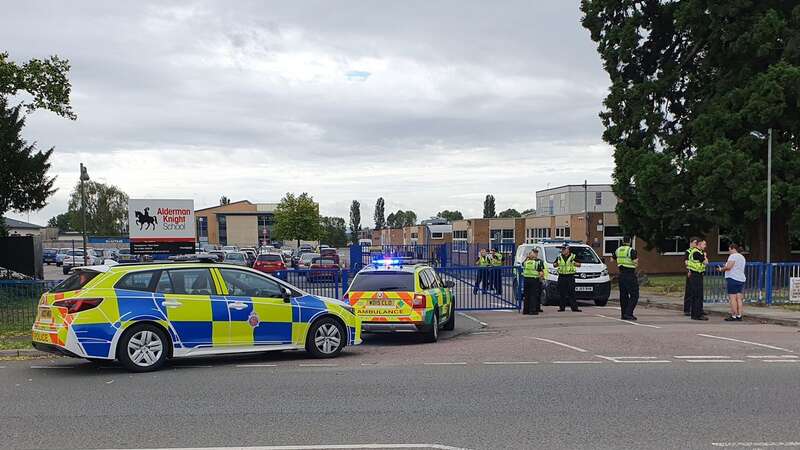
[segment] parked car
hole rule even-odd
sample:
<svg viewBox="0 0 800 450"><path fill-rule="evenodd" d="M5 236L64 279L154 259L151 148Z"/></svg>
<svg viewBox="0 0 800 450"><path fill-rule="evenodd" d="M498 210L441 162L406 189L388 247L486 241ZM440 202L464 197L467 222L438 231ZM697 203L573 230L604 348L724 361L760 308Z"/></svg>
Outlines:
<svg viewBox="0 0 800 450"><path fill-rule="evenodd" d="M70 250L66 257L62 260L62 269L64 275L68 274L74 267L89 266L102 264L102 258L92 249L87 249L86 258L85 259L83 250Z"/></svg>
<svg viewBox="0 0 800 450"><path fill-rule="evenodd" d="M217 256L219 262L222 262L225 258L226 252L225 252L221 250L212 250L207 252L210 254L212 254Z"/></svg>
<svg viewBox="0 0 800 450"><path fill-rule="evenodd" d="M42 253L43 263L46 264L57 264L56 257L58 253L58 249L52 248L45 248Z"/></svg>
<svg viewBox="0 0 800 450"><path fill-rule="evenodd" d="M276 253L265 253L258 256L254 264L253 268L264 273L274 273L274 272L286 270L286 265L281 255Z"/></svg>
<svg viewBox="0 0 800 450"><path fill-rule="evenodd" d="M232 252L226 252L224 258L223 262L228 264L232 264L246 267L250 267L249 266L246 253L241 252L236 252L230 251Z"/></svg>
<svg viewBox="0 0 800 450"><path fill-rule="evenodd" d="M257 256L256 252L253 250L248 249L244 249L240 251L245 254L247 258L248 262L248 265L252 267L256 260L256 256Z"/></svg>
<svg viewBox="0 0 800 450"><path fill-rule="evenodd" d="M67 256L71 249L69 248L61 248L57 250L56 259L56 266L61 266L63 262L63 259Z"/></svg>
<svg viewBox="0 0 800 450"><path fill-rule="evenodd" d="M330 258L334 259L337 266L340 262L340 258L337 249L329 247L319 249L318 253L323 257Z"/></svg>
<svg viewBox="0 0 800 450"><path fill-rule="evenodd" d="M314 258L320 257L320 254L316 253L303 253L300 257L298 261L297 268L300 269L309 269Z"/></svg>
<svg viewBox="0 0 800 450"><path fill-rule="evenodd" d="M309 270L306 274L306 278L309 282L322 281L334 281L338 273L339 265L333 258L325 257L317 257L313 258L309 267Z"/></svg>
<svg viewBox="0 0 800 450"><path fill-rule="evenodd" d="M296 269L299 268L299 261L303 254L310 253L314 253L310 250L298 249L296 250L295 250L291 260L291 266Z"/></svg>
<svg viewBox="0 0 800 450"><path fill-rule="evenodd" d="M293 251L290 249L285 249L281 250L281 252L282 257L283 255L284 262L290 265L291 265L292 255L293 257Z"/></svg>
<svg viewBox="0 0 800 450"><path fill-rule="evenodd" d="M119 249L117 256L117 262L122 263L131 263L138 262L139 260L138 256L131 253L129 249Z"/></svg>

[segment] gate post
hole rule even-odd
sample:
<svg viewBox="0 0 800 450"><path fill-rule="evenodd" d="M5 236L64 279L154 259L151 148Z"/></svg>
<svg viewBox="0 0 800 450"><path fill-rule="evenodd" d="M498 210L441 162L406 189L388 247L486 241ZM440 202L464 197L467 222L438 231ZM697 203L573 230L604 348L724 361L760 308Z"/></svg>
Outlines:
<svg viewBox="0 0 800 450"><path fill-rule="evenodd" d="M440 262L440 267L444 268L448 267L448 244L443 244L439 246L438 251L438 258Z"/></svg>
<svg viewBox="0 0 800 450"><path fill-rule="evenodd" d="M341 299L348 288L348 275L349 271L345 269L341 269L341 288L342 286L341 294L338 299Z"/></svg>
<svg viewBox="0 0 800 450"><path fill-rule="evenodd" d="M766 305L772 305L773 287L773 267L772 263L767 263L765 268L766 274L765 280L766 287L765 285L766 297Z"/></svg>
<svg viewBox="0 0 800 450"><path fill-rule="evenodd" d="M363 253L362 248L360 244L350 244L350 269L359 270L363 264Z"/></svg>

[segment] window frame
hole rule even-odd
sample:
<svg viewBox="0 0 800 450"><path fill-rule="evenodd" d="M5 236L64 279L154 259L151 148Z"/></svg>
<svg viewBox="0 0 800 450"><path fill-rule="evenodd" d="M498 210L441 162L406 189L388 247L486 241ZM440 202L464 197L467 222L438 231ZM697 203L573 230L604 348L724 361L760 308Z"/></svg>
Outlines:
<svg viewBox="0 0 800 450"><path fill-rule="evenodd" d="M118 289L137 292L147 292L152 293L156 292L155 289L158 284L158 280L160 279L162 270L145 270L143 271L137 271L125 273L114 285L114 289ZM123 281L130 277L141 274L145 274L146 273L151 273L151 279L147 289L143 290L139 289L134 289L122 287L120 286Z"/></svg>
<svg viewBox="0 0 800 450"><path fill-rule="evenodd" d="M603 226L603 251L602 256L613 256L614 252L606 252L606 244L613 241L618 243L617 248L622 245L624 234L622 231L622 227L618 225L611 226ZM610 236L605 233L610 228L619 228L619 234L611 235ZM635 244L632 239L632 248Z"/></svg>
<svg viewBox="0 0 800 450"><path fill-rule="evenodd" d="M686 254L686 250L680 251L678 249L678 243L682 240L686 241L687 245L687 249L689 248L689 244L688 239L678 236L669 239L665 239L665 241L675 241L674 251L665 252L663 251L659 252L660 255L665 256L683 256Z"/></svg>
<svg viewBox="0 0 800 450"><path fill-rule="evenodd" d="M181 268L171 268L161 269L156 279L152 292L167 295L192 296L209 296L222 295L219 291L218 287L214 280L213 274L211 272L211 268L207 267L185 267ZM199 270L203 270L207 271L208 278L212 289L209 294L199 294L183 292L181 293L176 292L172 274L171 272L188 271L197 271ZM162 277L166 273L170 281L170 286L173 292L169 293L156 290Z"/></svg>

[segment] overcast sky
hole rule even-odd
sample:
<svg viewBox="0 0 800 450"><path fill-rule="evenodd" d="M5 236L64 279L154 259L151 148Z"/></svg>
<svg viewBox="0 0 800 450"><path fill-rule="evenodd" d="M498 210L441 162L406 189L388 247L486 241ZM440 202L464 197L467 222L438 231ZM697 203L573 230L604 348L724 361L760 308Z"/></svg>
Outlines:
<svg viewBox="0 0 800 450"><path fill-rule="evenodd" d="M24 136L42 148L55 147L52 171L59 189L45 210L9 216L42 224L65 209L70 190L78 178L79 162L87 164L92 179L117 185L133 198L193 198L197 208L215 205L223 194L235 201L276 202L287 192L309 192L319 202L322 214L348 217L350 201L357 198L362 204L362 224L371 226L374 204L379 195L386 199L386 212L413 209L421 220L443 209L459 209L467 216L480 216L485 194L495 195L498 211L511 207L521 210L535 207L534 192L550 185L609 182L613 165L610 148L601 141L602 126L598 116L609 82L587 31L581 27L577 0L477 1L357 1L214 2L13 2L5 4L0 22L0 48L17 61L56 54L71 61L72 103L79 120L71 121L41 110L29 116Z"/></svg>

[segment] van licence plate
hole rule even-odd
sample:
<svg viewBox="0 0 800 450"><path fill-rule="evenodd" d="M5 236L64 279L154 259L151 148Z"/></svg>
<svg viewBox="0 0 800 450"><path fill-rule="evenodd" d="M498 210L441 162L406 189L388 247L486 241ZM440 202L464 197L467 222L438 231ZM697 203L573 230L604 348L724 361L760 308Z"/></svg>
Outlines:
<svg viewBox="0 0 800 450"><path fill-rule="evenodd" d="M575 291L578 292L591 292L593 291L593 287L591 286L576 286Z"/></svg>

